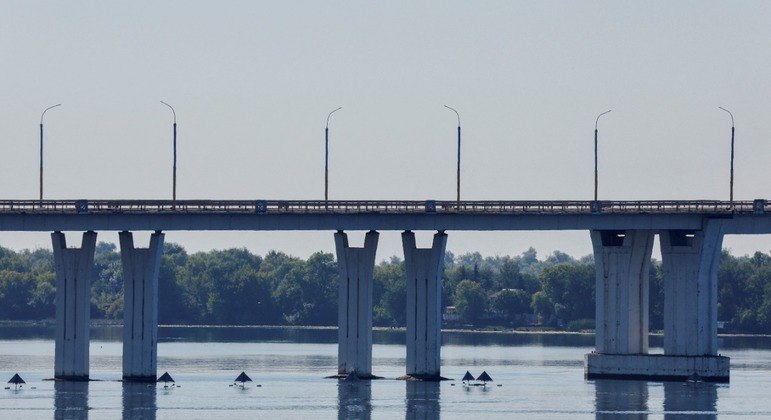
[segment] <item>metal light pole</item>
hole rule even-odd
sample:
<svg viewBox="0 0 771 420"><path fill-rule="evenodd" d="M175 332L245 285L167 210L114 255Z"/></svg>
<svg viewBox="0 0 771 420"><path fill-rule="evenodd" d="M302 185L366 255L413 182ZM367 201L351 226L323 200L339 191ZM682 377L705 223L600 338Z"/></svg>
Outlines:
<svg viewBox="0 0 771 420"><path fill-rule="evenodd" d="M598 115L595 122L594 139L594 201L598 201L598 121L601 116L611 112L611 109Z"/></svg>
<svg viewBox="0 0 771 420"><path fill-rule="evenodd" d="M461 126L460 119L458 111L451 107L446 105L443 105L447 108L451 110L456 113L458 123L457 130L457 163L456 184L456 188L457 196L456 200L458 209L460 209L460 178L461 146Z"/></svg>
<svg viewBox="0 0 771 420"><path fill-rule="evenodd" d="M734 118L730 111L722 107L717 107L726 112L730 115L732 123L731 130L731 141L730 164L730 192L729 201L732 206L733 202L733 196L734 174L734 137L735 133Z"/></svg>
<svg viewBox="0 0 771 420"><path fill-rule="evenodd" d="M49 110L56 107L61 106L61 104L56 104L45 109L41 115L40 122L40 156L39 179L39 198L42 202L43 198L43 135L44 131L43 120L45 113Z"/></svg>
<svg viewBox="0 0 771 420"><path fill-rule="evenodd" d="M324 198L325 202L328 201L328 159L329 153L328 155L329 135L329 122L331 115L343 107L338 107L329 113L326 121L325 132L325 179L324 183L325 189Z"/></svg>
<svg viewBox="0 0 771 420"><path fill-rule="evenodd" d="M168 107L172 110L173 116L173 187L172 196L174 203L176 200L176 185L177 153L177 129L176 114L174 108L170 105L163 101L159 101Z"/></svg>

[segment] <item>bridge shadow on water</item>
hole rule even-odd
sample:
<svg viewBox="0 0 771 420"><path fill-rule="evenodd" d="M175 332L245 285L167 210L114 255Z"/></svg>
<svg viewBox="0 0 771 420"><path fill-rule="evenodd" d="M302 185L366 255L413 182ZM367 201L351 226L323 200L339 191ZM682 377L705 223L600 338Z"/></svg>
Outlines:
<svg viewBox="0 0 771 420"><path fill-rule="evenodd" d="M405 405L405 418L411 420L440 420L440 382L405 381L406 392ZM371 419L373 410L371 383L367 381L346 382L340 381L338 385L338 419Z"/></svg>
<svg viewBox="0 0 771 420"><path fill-rule="evenodd" d="M596 419L647 419L650 414L659 419L661 408L651 406L650 402L651 396L649 390L653 385L643 381L607 380L594 380ZM663 382L663 410L665 419L717 419L717 384L707 383Z"/></svg>
<svg viewBox="0 0 771 420"><path fill-rule="evenodd" d="M349 419L353 418L360 419L370 419L372 414L372 394L370 381L356 381L352 382L338 381L338 419Z"/></svg>
<svg viewBox="0 0 771 420"><path fill-rule="evenodd" d="M62 419L84 419L88 418L88 404L89 382L71 381L55 381L54 386L54 418L57 420Z"/></svg>
<svg viewBox="0 0 771 420"><path fill-rule="evenodd" d="M406 381L406 419L423 420L436 420L440 419L440 382L433 382Z"/></svg>
<svg viewBox="0 0 771 420"><path fill-rule="evenodd" d="M134 420L148 419L152 420L156 419L157 405L156 400L157 390L155 386L149 386L145 383L131 382L123 382L122 387L122 418L125 420L129 419Z"/></svg>
<svg viewBox="0 0 771 420"><path fill-rule="evenodd" d="M56 381L54 385L54 419L85 419L89 417L89 382L67 381ZM145 383L126 382L122 383L122 419L155 420L157 411L156 396L157 391L155 386L149 386Z"/></svg>

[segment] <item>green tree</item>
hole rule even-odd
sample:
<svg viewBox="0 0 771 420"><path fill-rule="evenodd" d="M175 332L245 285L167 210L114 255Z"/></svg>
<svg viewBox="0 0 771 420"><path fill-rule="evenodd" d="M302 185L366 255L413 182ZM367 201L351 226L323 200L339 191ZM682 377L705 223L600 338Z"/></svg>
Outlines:
<svg viewBox="0 0 771 420"><path fill-rule="evenodd" d="M158 320L159 324L181 324L191 319L190 309L186 301L183 289L180 285L180 273L186 264L188 259L188 255L184 248L178 244L166 242L164 246L161 264L159 268L158 289Z"/></svg>
<svg viewBox="0 0 771 420"><path fill-rule="evenodd" d="M547 296L545 292L539 291L532 295L531 307L533 311L538 317L541 323L549 323L554 315L554 302Z"/></svg>
<svg viewBox="0 0 771 420"><path fill-rule="evenodd" d="M2 270L0 273L0 319L9 319L13 320L28 319L30 310L30 305L33 301L36 289L36 283L30 274L7 270Z"/></svg>
<svg viewBox="0 0 771 420"><path fill-rule="evenodd" d="M276 306L284 322L291 325L300 325L304 320L308 318L307 307L303 299L303 282L304 284L302 269L298 266L302 263L298 262L293 262L293 268L288 271L279 282L272 294Z"/></svg>
<svg viewBox="0 0 771 420"><path fill-rule="evenodd" d="M315 325L333 325L337 323L337 300L339 284L339 276L336 261L331 253L316 252L310 256L306 262L305 267L303 294L303 300L310 305L308 323Z"/></svg>
<svg viewBox="0 0 771 420"><path fill-rule="evenodd" d="M259 304L264 298L260 284L257 280L261 259L244 249L229 249L190 255L181 274L180 285L184 295L192 310L192 314L200 322L235 324L243 324L259 322L254 317Z"/></svg>
<svg viewBox="0 0 771 420"><path fill-rule="evenodd" d="M544 293L554 304L554 314L565 322L580 319L595 318L595 299L594 295L595 279L594 267L587 265L582 265L571 263L563 263L544 269L541 274L541 279Z"/></svg>
<svg viewBox="0 0 771 420"><path fill-rule="evenodd" d="M406 285L403 261L395 257L387 262L385 261L375 267L374 273L373 302L375 302L373 321L376 325L391 326L402 325L406 325Z"/></svg>
<svg viewBox="0 0 771 420"><path fill-rule="evenodd" d="M92 309L91 316L94 318L121 318L123 313L123 295L122 262L119 254L116 250L116 246L111 243L99 242L95 248L94 264L92 275L91 293Z"/></svg>
<svg viewBox="0 0 771 420"><path fill-rule="evenodd" d="M467 279L459 283L456 290L454 303L462 319L468 322L475 323L480 321L486 308L487 294L478 283Z"/></svg>
<svg viewBox="0 0 771 420"><path fill-rule="evenodd" d="M663 330L664 287L664 278L662 265L659 261L653 260L651 263L649 274L649 325L651 330Z"/></svg>
<svg viewBox="0 0 771 420"><path fill-rule="evenodd" d="M532 313L531 309L531 305L532 296L525 291L520 289L504 289L496 294L491 303L492 309L502 315L505 320L510 322L515 320L516 315L527 313Z"/></svg>

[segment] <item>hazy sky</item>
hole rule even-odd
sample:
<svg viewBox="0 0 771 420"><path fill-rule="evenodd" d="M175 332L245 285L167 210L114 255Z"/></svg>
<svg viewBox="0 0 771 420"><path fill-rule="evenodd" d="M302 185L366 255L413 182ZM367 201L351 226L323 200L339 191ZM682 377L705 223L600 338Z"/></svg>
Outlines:
<svg viewBox="0 0 771 420"><path fill-rule="evenodd" d="M484 200L591 199L593 192L593 131L596 114L614 109L600 120L600 199L727 199L731 118L716 107L730 108L736 118L736 199L770 198L771 108L771 3L764 1L619 2L517 1L352 2L326 1L0 1L0 192L2 199L32 199L38 194L38 125L41 111L50 104L64 103L46 115L45 198L171 198L171 112L158 101L164 100L176 107L179 125L178 199L323 199L323 131L327 112L342 105L331 121L330 199L453 199L455 194L456 118L443 104L459 109L463 125L462 198ZM592 252L588 232L449 233L448 249L456 253L518 254L532 245L544 256L557 248L578 256ZM333 251L332 232L168 233L166 238L194 250L244 246L260 254L275 248L303 257L317 250ZM11 247L51 247L48 233L0 233L0 244ZM740 254L771 249L771 236L728 237L724 244ZM378 259L402 253L398 232L382 232ZM117 233L103 233L99 239L117 241ZM430 233L422 234L418 243L429 244ZM352 245L358 245L364 234L353 235Z"/></svg>

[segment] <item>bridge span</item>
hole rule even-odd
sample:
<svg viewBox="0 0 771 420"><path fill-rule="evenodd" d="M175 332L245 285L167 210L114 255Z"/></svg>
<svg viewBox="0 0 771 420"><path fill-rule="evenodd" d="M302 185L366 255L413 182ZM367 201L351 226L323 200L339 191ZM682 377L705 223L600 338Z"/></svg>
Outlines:
<svg viewBox="0 0 771 420"><path fill-rule="evenodd" d="M242 230L246 231L317 230L417 230L480 231L665 229L701 230L706 219L721 219L725 234L750 234L771 233L771 203L764 200L725 202L719 201L445 201L428 200L416 201L228 200L0 200L0 231L93 231L138 230L153 231Z"/></svg>
<svg viewBox="0 0 771 420"><path fill-rule="evenodd" d="M119 231L124 283L123 379L153 382L156 378L158 278L165 231L231 230L256 231L305 230L333 231L339 269L338 310L338 374L372 377L372 284L379 231L401 231L405 262L407 323L406 342L406 375L421 380L441 379L441 286L445 247L451 231L587 230L593 245L596 274L596 349L585 357L585 376L591 378L683 379L696 374L708 381L729 381L729 359L717 353L717 273L724 234L771 234L771 205L764 199L747 201L437 201L156 200L0 200L0 231L51 231L56 273L56 327L55 378L87 381L89 374L89 326L90 288L97 231ZM664 275L664 354L648 354L649 270L654 237L659 237ZM416 248L414 230L436 231L431 248ZM367 230L363 248L350 246L346 230ZM148 248L135 248L132 231L153 231ZM63 231L84 231L80 248L67 247Z"/></svg>

